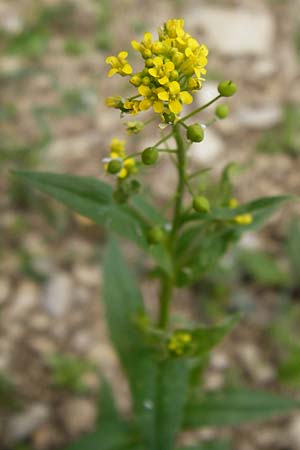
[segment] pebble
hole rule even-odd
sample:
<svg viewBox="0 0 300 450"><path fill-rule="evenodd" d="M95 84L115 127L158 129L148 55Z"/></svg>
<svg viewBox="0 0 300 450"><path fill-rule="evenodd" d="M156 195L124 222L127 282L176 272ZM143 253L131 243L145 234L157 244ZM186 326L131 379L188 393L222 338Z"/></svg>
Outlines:
<svg viewBox="0 0 300 450"><path fill-rule="evenodd" d="M0 280L0 305L4 303L8 299L10 292L10 282L8 278L1 277Z"/></svg>
<svg viewBox="0 0 300 450"><path fill-rule="evenodd" d="M29 437L32 433L49 419L50 415L50 410L48 405L41 403L37 403L31 405L21 413L13 416L9 419L5 435L5 441L9 444L13 444Z"/></svg>
<svg viewBox="0 0 300 450"><path fill-rule="evenodd" d="M300 450L300 414L296 414L293 418L291 422L289 427L289 431L288 435L289 435L293 450Z"/></svg>
<svg viewBox="0 0 300 450"><path fill-rule="evenodd" d="M71 278L67 274L61 273L57 273L52 276L46 284L44 291L42 295L41 301L44 308L48 313L50 315L54 317L62 317L68 312L72 302L73 293L72 292L72 285Z"/></svg>
<svg viewBox="0 0 300 450"><path fill-rule="evenodd" d="M10 309L9 310L7 316L9 316L10 320L13 320L21 318L36 306L38 302L39 290L37 286L33 282L29 281L22 281L18 287Z"/></svg>
<svg viewBox="0 0 300 450"><path fill-rule="evenodd" d="M82 398L73 398L73 399L66 401L62 406L60 411L62 420L68 433L73 436L77 436L81 433L89 431L92 427L96 418L97 412L95 405L90 400Z"/></svg>
<svg viewBox="0 0 300 450"><path fill-rule="evenodd" d="M272 366L265 361L259 353L258 348L254 344L250 343L244 343L237 349L240 357L247 370L253 379L259 384L266 384L271 382L275 380L276 375L274 370Z"/></svg>

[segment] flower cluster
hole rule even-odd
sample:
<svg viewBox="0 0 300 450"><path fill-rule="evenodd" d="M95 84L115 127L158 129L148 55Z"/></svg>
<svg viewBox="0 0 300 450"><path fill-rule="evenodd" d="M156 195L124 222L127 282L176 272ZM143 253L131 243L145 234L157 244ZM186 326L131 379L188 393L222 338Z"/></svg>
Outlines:
<svg viewBox="0 0 300 450"><path fill-rule="evenodd" d="M131 174L137 173L137 169L135 159L127 156L125 149L125 142L121 141L116 138L113 138L110 145L110 154L108 158L104 158L103 163L104 161L104 166L105 170L109 173L116 174L118 178L123 179L127 178Z"/></svg>
<svg viewBox="0 0 300 450"><path fill-rule="evenodd" d="M179 330L174 332L172 336L170 338L168 344L168 348L171 353L175 356L181 356L186 353L189 349L192 341L192 336L189 332L183 331L179 331Z"/></svg>
<svg viewBox="0 0 300 450"><path fill-rule="evenodd" d="M154 41L151 33L145 32L142 42L132 41L131 43L134 50L139 52L144 61L144 67L141 71L134 73L127 61L127 52L120 52L117 57L109 56L105 62L111 65L108 76L118 73L122 76L130 76L129 82L137 88L138 94L126 99L119 97L109 97L106 101L107 106L114 107L125 113L135 114L153 108L154 112L161 114L164 121L173 122L181 111L184 104L190 104L193 100L192 94L201 88L206 69L208 50L205 45L200 43L183 29L184 19L169 19L158 31L158 40Z"/></svg>

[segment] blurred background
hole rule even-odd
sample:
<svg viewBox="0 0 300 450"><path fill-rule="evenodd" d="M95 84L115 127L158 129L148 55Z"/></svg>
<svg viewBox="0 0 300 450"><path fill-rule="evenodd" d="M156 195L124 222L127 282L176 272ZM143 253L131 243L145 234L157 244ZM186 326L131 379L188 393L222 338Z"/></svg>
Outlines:
<svg viewBox="0 0 300 450"><path fill-rule="evenodd" d="M107 95L126 94L126 82L118 77L108 80L105 56L128 49L133 62L135 56L130 49L130 39L142 39L144 31L154 31L168 18L184 17L186 30L210 48L207 80L198 102L214 97L218 81L228 78L237 82L239 92L230 102L230 118L207 129L206 141L191 152L190 160L194 167L213 167L216 176L227 162L237 161L242 168L235 180L237 198L242 202L261 196L289 193L300 195L300 2L296 0L86 0L0 0L0 190L0 449L39 450L59 448L92 428L96 414L95 398L98 388L100 370L113 380L122 409L128 411L127 388L106 335L99 295L101 288L101 260L106 238L104 231L26 186L19 180L9 176L9 169L16 168L75 173L105 178L101 160L112 137L125 138L125 129L116 110L107 109L103 102ZM300 231L299 204L293 203L282 208L260 232L248 234L183 300L175 299L178 312L187 308L202 321L217 320L232 311L246 312L246 319L213 354L204 380L207 389L244 385L300 397ZM300 412L271 422L226 431L239 450L300 450ZM162 163L147 173L159 205L173 190L174 174L170 165ZM148 129L140 136L128 138L127 148L133 151L152 143L154 130ZM225 434L208 429L198 432L198 439L208 439ZM143 280L145 297L151 300L156 287ZM131 246L126 246L127 255L134 263L136 256ZM146 271L135 263L142 280Z"/></svg>

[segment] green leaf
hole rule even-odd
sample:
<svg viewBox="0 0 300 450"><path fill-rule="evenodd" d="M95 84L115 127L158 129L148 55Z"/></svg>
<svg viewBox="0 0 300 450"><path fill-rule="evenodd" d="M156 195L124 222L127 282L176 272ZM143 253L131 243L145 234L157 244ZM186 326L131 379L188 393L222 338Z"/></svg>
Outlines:
<svg viewBox="0 0 300 450"><path fill-rule="evenodd" d="M205 426L234 426L258 420L266 420L278 415L289 413L300 406L300 401L284 398L274 394L270 394L262 391L244 390L225 390L227 391L205 393L197 398L194 397L187 406L185 418L185 426L189 428Z"/></svg>
<svg viewBox="0 0 300 450"><path fill-rule="evenodd" d="M105 426L99 427L96 431L83 436L73 443L64 448L64 450L113 450L128 449L132 448L132 437L129 433L127 427L105 422Z"/></svg>
<svg viewBox="0 0 300 450"><path fill-rule="evenodd" d="M98 413L97 424L99 425L104 422L112 423L113 422L121 422L121 418L116 405L115 400L111 386L107 380L103 376L102 380L101 387L99 395L98 404Z"/></svg>
<svg viewBox="0 0 300 450"><path fill-rule="evenodd" d="M155 404L156 422L156 430L155 441L152 450L172 450L174 447L174 442L177 432L181 426L183 417L183 413L186 400L188 384L188 373L186 363L184 359L169 359L158 365L156 400Z"/></svg>
<svg viewBox="0 0 300 450"><path fill-rule="evenodd" d="M155 419L155 412L153 408L155 395L155 378L156 372L151 353L149 349L144 342L136 324L138 317L145 315L145 312L142 297L136 285L135 279L131 275L115 241L111 241L108 246L104 261L104 294L103 296L110 335L128 377L135 409L135 416L142 434L146 442L153 441L154 437Z"/></svg>
<svg viewBox="0 0 300 450"><path fill-rule="evenodd" d="M191 356L202 357L223 339L232 329L237 323L240 318L236 316L225 321L222 324L214 326L198 327L191 332L192 336L192 342L194 343Z"/></svg>
<svg viewBox="0 0 300 450"><path fill-rule="evenodd" d="M290 223L288 228L286 242L287 251L291 273L292 279L294 284L299 284L300 260L300 226L299 221L295 217Z"/></svg>
<svg viewBox="0 0 300 450"><path fill-rule="evenodd" d="M132 203L137 208L138 214L127 205L120 205L114 202L112 192L111 186L99 180L94 178L64 174L57 174L42 172L20 171L12 172L42 192L51 196L76 212L90 219L94 222L103 226L134 242L144 250L149 252L163 270L170 274L172 269L170 259L161 244L150 248L145 237L148 229L147 220L155 220L160 223L163 223L163 218L156 210L141 198L133 198ZM145 222L140 216L145 216Z"/></svg>
<svg viewBox="0 0 300 450"><path fill-rule="evenodd" d="M279 286L286 285L288 281L288 275L280 269L275 259L263 252L259 251L243 251L239 256L239 260L246 272L250 274L258 283L269 286Z"/></svg>

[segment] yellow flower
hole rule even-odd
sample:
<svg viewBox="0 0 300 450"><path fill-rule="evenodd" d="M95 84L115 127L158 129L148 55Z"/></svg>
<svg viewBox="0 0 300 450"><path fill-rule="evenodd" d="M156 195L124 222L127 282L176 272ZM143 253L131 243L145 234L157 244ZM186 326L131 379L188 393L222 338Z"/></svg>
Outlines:
<svg viewBox="0 0 300 450"><path fill-rule="evenodd" d="M111 56L107 57L105 61L106 63L111 65L112 66L108 73L108 76L111 77L115 74L118 73L123 76L126 76L131 74L133 70L129 63L127 62L128 52L124 51L121 51L116 58L116 56Z"/></svg>
<svg viewBox="0 0 300 450"><path fill-rule="evenodd" d="M124 108L126 111L127 112L133 115L135 115L139 112L141 111L140 104L141 102L137 100L129 100L129 99L124 102Z"/></svg>
<svg viewBox="0 0 300 450"><path fill-rule="evenodd" d="M172 81L167 85L168 91L163 88L157 88L157 95L159 100L168 102L168 106L169 110L175 114L181 113L182 108L182 103L189 104L193 102L193 97L186 91L180 91L180 84L176 81Z"/></svg>
<svg viewBox="0 0 300 450"><path fill-rule="evenodd" d="M171 353L177 356L181 356L188 350L192 340L192 335L189 333L185 331L175 331L171 337L170 338L168 344L168 348Z"/></svg>
<svg viewBox="0 0 300 450"><path fill-rule="evenodd" d="M123 162L123 166L121 170L118 175L118 178L124 179L125 178L131 174L133 174L137 172L136 163L134 159L135 158L128 158Z"/></svg>
<svg viewBox="0 0 300 450"><path fill-rule="evenodd" d="M163 112L164 107L163 102L161 102L158 98L156 93L154 89L154 91L149 87L144 85L140 85L138 89L139 93L145 98L140 102L140 107L141 111L149 109L152 105L155 112L159 113Z"/></svg>
<svg viewBox="0 0 300 450"><path fill-rule="evenodd" d="M158 57L153 58L153 61L154 67L149 69L148 73L154 77L154 78L158 78L158 82L162 85L166 85L169 81L169 77L170 73L174 70L175 67L173 62L172 61L168 61L164 62L164 61L161 57L157 56Z"/></svg>
<svg viewBox="0 0 300 450"><path fill-rule="evenodd" d="M243 214L235 216L234 220L237 224L242 225L248 225L252 223L253 222L253 218L252 214L246 213L244 214Z"/></svg>
<svg viewBox="0 0 300 450"><path fill-rule="evenodd" d="M110 147L110 157L113 158L124 158L125 156L125 142L120 140L116 138L114 138L111 140Z"/></svg>
<svg viewBox="0 0 300 450"><path fill-rule="evenodd" d="M105 101L106 105L106 106L110 107L117 108L117 109L123 107L123 103L122 98L121 96L115 96L111 97L107 97Z"/></svg>
<svg viewBox="0 0 300 450"><path fill-rule="evenodd" d="M135 50L140 52L144 58L150 58L152 55L152 50L151 52L152 44L152 35L150 32L146 32L144 35L144 37L141 43L136 42L138 41L132 40L131 42L132 48Z"/></svg>

